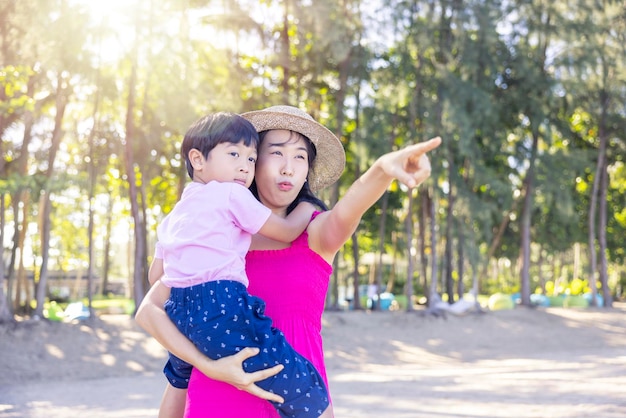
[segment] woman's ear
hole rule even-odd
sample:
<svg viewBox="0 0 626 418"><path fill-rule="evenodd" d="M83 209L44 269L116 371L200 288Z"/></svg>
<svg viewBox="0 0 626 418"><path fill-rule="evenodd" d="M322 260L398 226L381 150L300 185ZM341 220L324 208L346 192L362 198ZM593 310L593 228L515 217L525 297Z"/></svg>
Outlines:
<svg viewBox="0 0 626 418"><path fill-rule="evenodd" d="M190 150L188 154L188 158L194 170L201 170L203 165L206 160L202 154L199 150L194 148Z"/></svg>

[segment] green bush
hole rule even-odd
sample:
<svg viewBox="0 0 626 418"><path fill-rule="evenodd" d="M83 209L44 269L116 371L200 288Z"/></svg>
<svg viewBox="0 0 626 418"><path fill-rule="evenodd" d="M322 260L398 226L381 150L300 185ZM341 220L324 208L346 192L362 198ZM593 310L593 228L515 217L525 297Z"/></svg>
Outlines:
<svg viewBox="0 0 626 418"><path fill-rule="evenodd" d="M61 306L56 303L56 300L48 303L44 304L43 315L48 319L54 321L62 321L64 316L63 311L65 310Z"/></svg>
<svg viewBox="0 0 626 418"><path fill-rule="evenodd" d="M119 297L106 297L102 298L99 298L92 300L92 307L96 312L105 313L109 313L126 314L130 315L134 313L135 309L135 305L133 299ZM82 301L87 307L88 301L86 299Z"/></svg>
<svg viewBox="0 0 626 418"><path fill-rule="evenodd" d="M589 303L587 299L586 299L581 295L568 295L563 298L563 307L570 308L574 307L581 308L585 308L589 306Z"/></svg>
<svg viewBox="0 0 626 418"><path fill-rule="evenodd" d="M548 299L551 307L563 307L564 305L564 296L560 295L555 295L557 296L547 296Z"/></svg>
<svg viewBox="0 0 626 418"><path fill-rule="evenodd" d="M515 308L515 304L512 299L511 295L500 293L495 294L491 295L488 302L488 306L490 310L509 310Z"/></svg>

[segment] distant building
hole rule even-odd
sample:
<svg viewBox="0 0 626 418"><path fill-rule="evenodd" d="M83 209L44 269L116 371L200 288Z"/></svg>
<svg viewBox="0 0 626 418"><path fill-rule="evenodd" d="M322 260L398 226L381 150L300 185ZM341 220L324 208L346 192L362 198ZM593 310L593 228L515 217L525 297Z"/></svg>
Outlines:
<svg viewBox="0 0 626 418"><path fill-rule="evenodd" d="M47 278L46 285L47 289L46 296L53 300L77 300L88 296L88 284L89 280L85 271L73 270L67 271L53 270L47 272ZM98 294L102 293L102 279L97 275L93 273L92 280L92 295ZM29 283L33 283L34 279L33 271L28 271L27 276Z"/></svg>

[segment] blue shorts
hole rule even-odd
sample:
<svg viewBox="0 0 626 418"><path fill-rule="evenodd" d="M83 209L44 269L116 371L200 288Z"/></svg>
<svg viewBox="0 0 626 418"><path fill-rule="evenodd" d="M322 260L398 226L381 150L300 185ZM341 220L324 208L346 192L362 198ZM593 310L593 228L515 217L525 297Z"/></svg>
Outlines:
<svg viewBox="0 0 626 418"><path fill-rule="evenodd" d="M272 320L264 314L265 304L261 299L250 295L244 285L236 281L223 280L209 282L186 288L172 288L170 297L165 304L165 311L177 328L211 359L217 359L237 353L246 347L260 347L260 353L246 360L243 364L245 372L252 372L268 368L278 364L283 364L284 368L279 374L256 383L260 388L279 395L286 401L281 404L272 402L281 417L317 417L330 405L327 389L323 380L315 367L288 344L282 332L272 326ZM178 388L187 388L192 366L170 353L164 372L171 385Z"/></svg>

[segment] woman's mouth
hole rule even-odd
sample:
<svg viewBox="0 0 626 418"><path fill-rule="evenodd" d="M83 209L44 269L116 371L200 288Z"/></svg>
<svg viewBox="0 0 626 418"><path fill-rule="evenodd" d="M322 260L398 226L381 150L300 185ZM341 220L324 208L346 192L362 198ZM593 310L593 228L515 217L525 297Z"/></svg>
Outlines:
<svg viewBox="0 0 626 418"><path fill-rule="evenodd" d="M278 183L278 186L281 191L289 191L293 188L293 184L289 182L282 182Z"/></svg>

